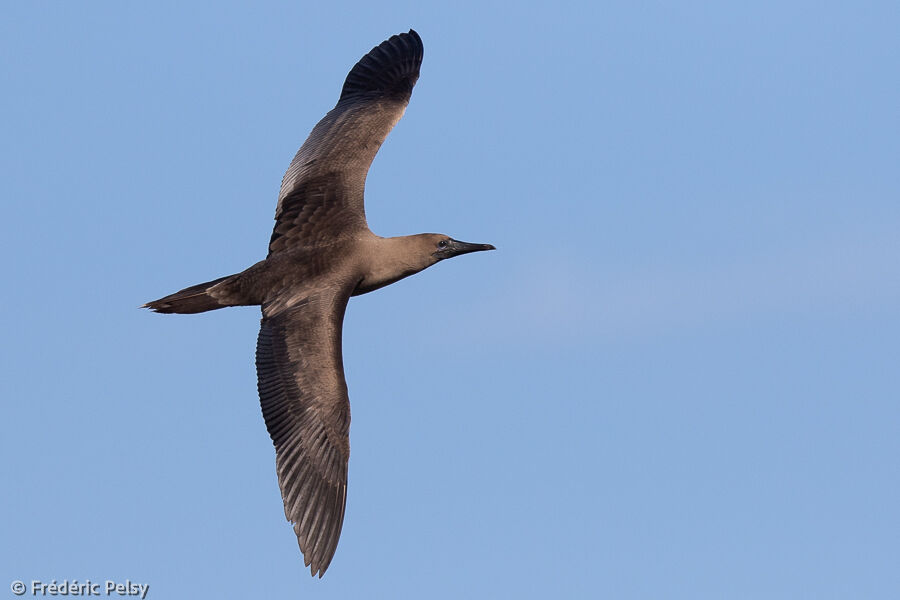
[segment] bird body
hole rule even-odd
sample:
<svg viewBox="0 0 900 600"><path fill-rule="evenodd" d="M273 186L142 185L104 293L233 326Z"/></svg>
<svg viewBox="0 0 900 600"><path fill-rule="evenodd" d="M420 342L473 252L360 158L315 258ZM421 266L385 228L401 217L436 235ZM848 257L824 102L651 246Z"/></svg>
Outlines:
<svg viewBox="0 0 900 600"><path fill-rule="evenodd" d="M282 181L268 256L240 273L192 286L143 306L158 312L191 314L232 306L261 305L262 315L256 355L259 394L264 419L276 450L276 469L287 519L291 521L307 566L321 577L333 558L342 526L346 501L350 411L347 387L343 371L341 342L343 318L350 297L370 292L420 271L444 259L471 252L494 249L492 245L460 242L440 233L383 238L370 231L366 222L363 195L367 171L380 145L403 114L418 76L423 54L421 39L413 30L388 39L364 56L349 73L336 106L317 124L292 161Z"/></svg>

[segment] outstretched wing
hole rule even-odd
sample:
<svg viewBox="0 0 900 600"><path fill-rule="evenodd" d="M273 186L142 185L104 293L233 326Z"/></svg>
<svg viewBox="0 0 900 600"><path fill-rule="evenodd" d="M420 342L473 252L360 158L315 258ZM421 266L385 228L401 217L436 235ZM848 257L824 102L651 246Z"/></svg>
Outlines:
<svg viewBox="0 0 900 600"><path fill-rule="evenodd" d="M347 389L342 366L341 343L342 322L350 291L323 290L317 291L275 314L268 314L264 305L256 356L259 395L266 425L275 446L277 473L287 519L292 522L306 566L321 577L329 565L335 552L342 526L346 501L350 414Z"/></svg>
<svg viewBox="0 0 900 600"><path fill-rule="evenodd" d="M319 242L351 235L366 225L363 196L366 175L377 151L391 130L403 115L418 77L423 55L422 41L415 31L393 36L374 48L355 65L347 76L338 103L315 127L294 158L283 179L275 218L276 223L269 247L270 254L298 245L314 245Z"/></svg>

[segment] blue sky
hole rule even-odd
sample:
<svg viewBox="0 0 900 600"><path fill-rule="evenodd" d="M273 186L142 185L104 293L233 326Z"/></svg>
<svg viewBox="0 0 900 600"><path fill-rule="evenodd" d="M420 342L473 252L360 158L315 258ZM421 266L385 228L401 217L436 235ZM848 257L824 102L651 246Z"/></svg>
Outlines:
<svg viewBox="0 0 900 600"><path fill-rule="evenodd" d="M546 597L661 598L896 598L900 592L900 91L900 10L891 2L622 3L357 3L148 3L9 3L0 22L4 288L2 378L0 581L114 579L150 583L149 598ZM136 306L188 285L233 273L264 257L281 176L311 127L334 104L347 71L373 45L413 26L425 41L425 62L409 108L375 160L366 188L369 225L382 236L434 231L498 246L498 252L463 257L351 302L345 324L344 357L353 410L348 514L336 556L324 580L310 579L281 508L272 448L258 408L253 358L259 311L248 307L192 316L155 316Z"/></svg>

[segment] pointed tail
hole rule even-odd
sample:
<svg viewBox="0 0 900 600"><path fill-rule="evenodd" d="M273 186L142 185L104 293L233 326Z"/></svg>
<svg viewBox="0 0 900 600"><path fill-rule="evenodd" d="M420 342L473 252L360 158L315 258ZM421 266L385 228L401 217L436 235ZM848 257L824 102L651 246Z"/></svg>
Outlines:
<svg viewBox="0 0 900 600"><path fill-rule="evenodd" d="M146 303L140 308L147 308L160 313L168 313L191 314L209 311L234 305L218 301L210 292L213 287L233 277L233 275L224 277L189 287L157 300Z"/></svg>

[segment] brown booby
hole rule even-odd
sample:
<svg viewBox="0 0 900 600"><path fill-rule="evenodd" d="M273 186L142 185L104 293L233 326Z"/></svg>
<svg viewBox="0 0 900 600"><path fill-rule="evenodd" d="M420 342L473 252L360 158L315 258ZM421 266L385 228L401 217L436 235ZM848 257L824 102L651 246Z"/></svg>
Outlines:
<svg viewBox="0 0 900 600"><path fill-rule="evenodd" d="M495 249L492 245L461 242L441 233L382 238L369 230L364 211L364 188L367 172L379 147L405 111L423 59L423 44L418 34L412 30L392 37L371 50L349 71L336 106L317 124L295 156L283 178L266 259L237 274L192 286L143 306L161 313L198 313L231 306L261 305L262 317L256 352L258 387L263 416L276 450L276 469L287 519L292 523L304 559L312 574L322 576L333 558L342 527L346 503L350 414L347 387L342 366L342 324L349 297L373 291L416 273L440 261L466 253Z"/></svg>

